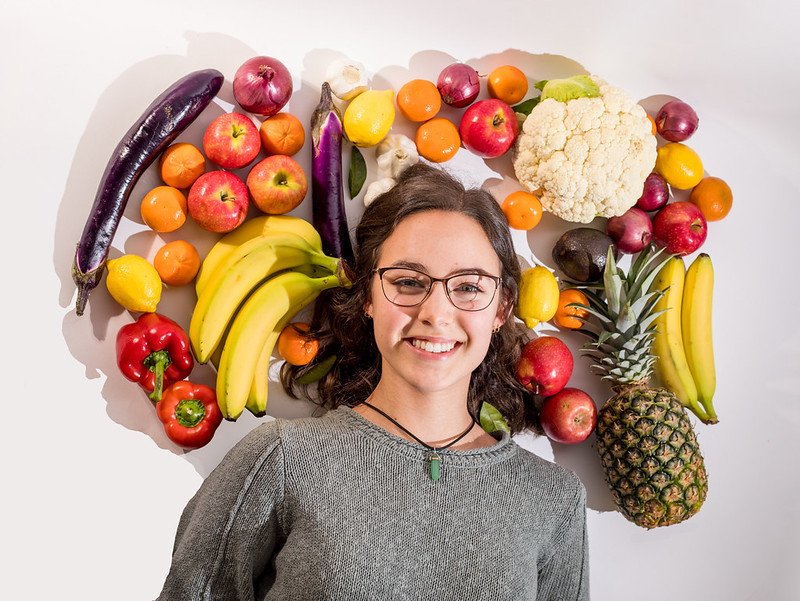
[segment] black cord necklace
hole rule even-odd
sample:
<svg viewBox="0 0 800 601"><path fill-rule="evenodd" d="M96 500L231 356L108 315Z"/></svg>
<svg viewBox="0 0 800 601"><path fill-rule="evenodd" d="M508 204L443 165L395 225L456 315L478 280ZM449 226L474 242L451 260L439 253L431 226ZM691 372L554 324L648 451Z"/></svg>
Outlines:
<svg viewBox="0 0 800 601"><path fill-rule="evenodd" d="M434 447L424 442L385 412L366 401L362 403L369 407L387 419L421 445L429 449L432 453L429 458L429 470L430 476L433 481L438 481L441 476L441 458L437 451L445 449L455 444L461 440L472 430L475 425L474 419L468 428L453 440L445 445L438 447Z"/></svg>

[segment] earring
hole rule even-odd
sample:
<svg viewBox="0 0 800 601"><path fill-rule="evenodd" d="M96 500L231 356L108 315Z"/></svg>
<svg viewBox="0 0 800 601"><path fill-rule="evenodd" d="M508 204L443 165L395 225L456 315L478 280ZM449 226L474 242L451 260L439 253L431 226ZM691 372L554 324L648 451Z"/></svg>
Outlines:
<svg viewBox="0 0 800 601"><path fill-rule="evenodd" d="M500 330L502 328L502 324L499 325L492 329L492 334L497 334Z"/></svg>
<svg viewBox="0 0 800 601"><path fill-rule="evenodd" d="M373 317L371 313L365 310L364 312L364 316L369 320L371 320Z"/></svg>

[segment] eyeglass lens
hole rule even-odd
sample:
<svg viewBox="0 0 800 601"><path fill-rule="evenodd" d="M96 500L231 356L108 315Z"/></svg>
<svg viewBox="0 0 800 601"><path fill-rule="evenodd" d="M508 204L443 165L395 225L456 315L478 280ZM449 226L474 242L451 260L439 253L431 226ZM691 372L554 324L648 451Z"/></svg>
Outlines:
<svg viewBox="0 0 800 601"><path fill-rule="evenodd" d="M456 274L443 281L447 295L452 304L461 310L472 311L482 310L490 305L494 297L497 286L497 281L491 277L474 273ZM415 270L403 268L392 268L381 271L381 281L384 294L389 301L400 306L414 306L421 303L428 295L434 281L429 275Z"/></svg>

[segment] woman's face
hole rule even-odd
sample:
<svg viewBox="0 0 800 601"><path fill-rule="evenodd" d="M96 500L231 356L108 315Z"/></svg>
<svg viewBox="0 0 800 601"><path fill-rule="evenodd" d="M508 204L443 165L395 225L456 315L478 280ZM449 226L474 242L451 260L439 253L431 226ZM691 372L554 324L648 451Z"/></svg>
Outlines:
<svg viewBox="0 0 800 601"><path fill-rule="evenodd" d="M382 290L379 276L374 274L371 281L370 300L365 308L372 315L375 339L382 356L382 380L391 380L394 385L407 385L422 393L446 391L466 395L472 371L483 361L489 346L493 329L503 323L505 312L502 306L502 288L497 290L490 305L482 311L466 311L458 309L448 300L441 282L434 283L430 294L421 304L411 307L398 306L388 301ZM377 262L377 268L397 266L412 267L437 279L464 272L481 272L494 276L501 276L501 263L486 235L478 223L463 214L436 210L416 213L404 219L382 245Z"/></svg>

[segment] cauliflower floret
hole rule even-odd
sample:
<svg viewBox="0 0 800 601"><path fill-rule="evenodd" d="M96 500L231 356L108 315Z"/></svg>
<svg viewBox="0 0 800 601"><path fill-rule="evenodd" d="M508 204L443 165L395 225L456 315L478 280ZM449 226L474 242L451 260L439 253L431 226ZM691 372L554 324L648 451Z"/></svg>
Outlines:
<svg viewBox="0 0 800 601"><path fill-rule="evenodd" d="M644 181L653 168L656 160L656 140L652 133L652 126L643 108L631 99L623 90L613 87L592 75L600 90L600 97L572 99L565 103L549 98L536 105L524 122L514 150L513 162L517 180L532 193L538 191L544 209L568 221L583 223L591 222L596 216L610 217L621 215L636 203L642 193Z"/></svg>

